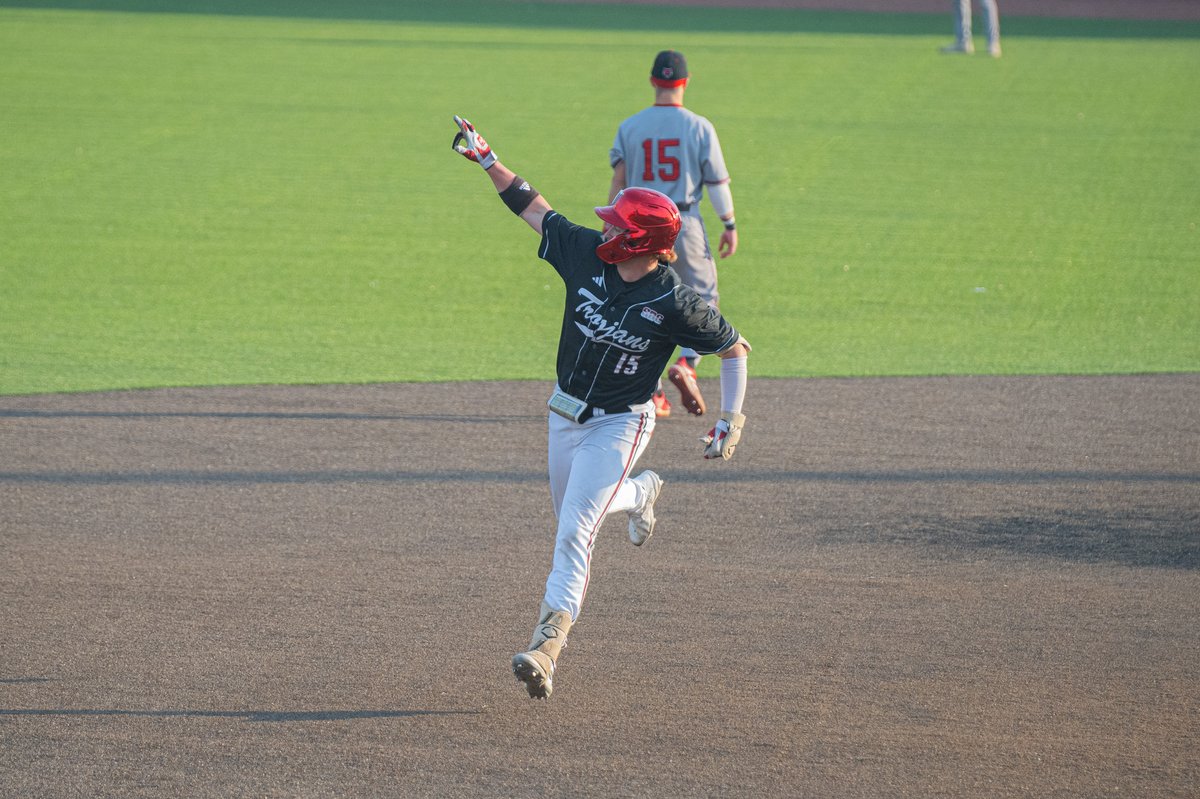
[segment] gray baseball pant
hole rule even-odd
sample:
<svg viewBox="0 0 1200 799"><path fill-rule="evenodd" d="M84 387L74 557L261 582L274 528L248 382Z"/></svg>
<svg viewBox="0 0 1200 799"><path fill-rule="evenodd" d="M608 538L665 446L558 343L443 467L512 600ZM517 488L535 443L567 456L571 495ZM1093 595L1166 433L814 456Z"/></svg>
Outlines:
<svg viewBox="0 0 1200 799"><path fill-rule="evenodd" d="M957 43L961 45L966 45L972 41L972 0L954 0ZM978 0L986 18L986 25L989 47L998 47L1000 40L999 17L996 0Z"/></svg>

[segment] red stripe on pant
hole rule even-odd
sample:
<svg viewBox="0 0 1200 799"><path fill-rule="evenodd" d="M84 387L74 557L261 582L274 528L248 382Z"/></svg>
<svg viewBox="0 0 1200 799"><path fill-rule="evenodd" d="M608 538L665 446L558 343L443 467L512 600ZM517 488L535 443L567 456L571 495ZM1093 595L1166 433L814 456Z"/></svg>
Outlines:
<svg viewBox="0 0 1200 799"><path fill-rule="evenodd" d="M596 536L608 513L608 509L611 505L634 464L642 435L645 433L647 416L644 412L639 418L639 425L629 456L615 490L606 504L596 524L590 532L586 550L587 554L586 561L585 581L580 599L580 608L585 598L588 586L590 582L590 560Z"/></svg>

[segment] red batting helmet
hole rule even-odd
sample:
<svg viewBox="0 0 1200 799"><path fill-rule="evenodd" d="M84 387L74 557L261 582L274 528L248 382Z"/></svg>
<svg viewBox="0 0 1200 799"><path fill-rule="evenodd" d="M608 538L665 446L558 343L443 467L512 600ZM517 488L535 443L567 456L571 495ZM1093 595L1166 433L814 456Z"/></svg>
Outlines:
<svg viewBox="0 0 1200 799"><path fill-rule="evenodd" d="M596 248L597 255L605 262L615 264L641 254L666 254L670 252L681 227L680 215L677 206L669 197L655 190L644 188L626 188L618 194L612 205L595 208L595 213L604 221L624 231Z"/></svg>

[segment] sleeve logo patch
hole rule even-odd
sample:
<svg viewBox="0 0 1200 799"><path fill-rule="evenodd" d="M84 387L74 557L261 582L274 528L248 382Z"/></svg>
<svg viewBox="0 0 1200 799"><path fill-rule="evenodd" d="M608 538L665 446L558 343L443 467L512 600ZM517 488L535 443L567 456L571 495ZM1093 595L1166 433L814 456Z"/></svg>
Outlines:
<svg viewBox="0 0 1200 799"><path fill-rule="evenodd" d="M663 314L658 312L647 306L643 308L640 315L654 324L661 325L664 318Z"/></svg>

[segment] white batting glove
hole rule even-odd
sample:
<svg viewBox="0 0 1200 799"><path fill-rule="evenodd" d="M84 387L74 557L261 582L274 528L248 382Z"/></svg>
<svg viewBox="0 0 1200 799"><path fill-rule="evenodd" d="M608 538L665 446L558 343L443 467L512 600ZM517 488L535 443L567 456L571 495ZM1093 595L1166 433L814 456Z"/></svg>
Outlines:
<svg viewBox="0 0 1200 799"><path fill-rule="evenodd" d="M491 167L497 160L495 155L486 141L467 120L455 115L453 119L460 129L453 141L452 146L454 150L470 160L479 163L485 170Z"/></svg>
<svg viewBox="0 0 1200 799"><path fill-rule="evenodd" d="M705 444L704 459L719 459L727 460L731 458L740 439L746 418L743 414L737 412L723 411L713 428L701 440Z"/></svg>

